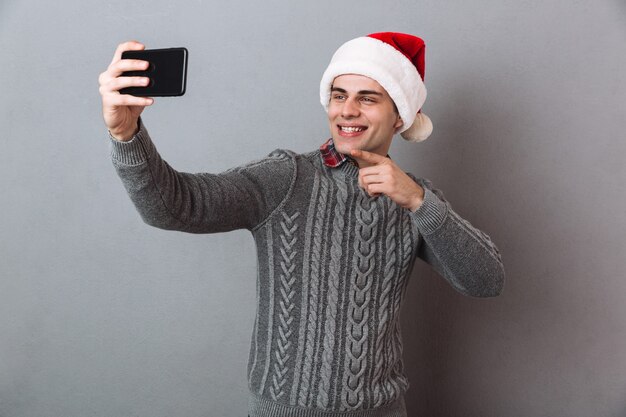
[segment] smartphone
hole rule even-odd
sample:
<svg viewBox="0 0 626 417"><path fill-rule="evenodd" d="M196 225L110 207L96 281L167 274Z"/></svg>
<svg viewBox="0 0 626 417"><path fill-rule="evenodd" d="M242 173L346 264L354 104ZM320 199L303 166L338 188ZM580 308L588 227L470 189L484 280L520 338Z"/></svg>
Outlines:
<svg viewBox="0 0 626 417"><path fill-rule="evenodd" d="M119 90L121 94L130 94L135 96L148 97L181 96L186 92L186 84L188 53L187 49L183 47L145 50L123 51L121 59L135 59L144 60L150 62L149 68L144 71L127 71L121 74L123 76L141 76L150 78L150 83L144 87L130 87Z"/></svg>

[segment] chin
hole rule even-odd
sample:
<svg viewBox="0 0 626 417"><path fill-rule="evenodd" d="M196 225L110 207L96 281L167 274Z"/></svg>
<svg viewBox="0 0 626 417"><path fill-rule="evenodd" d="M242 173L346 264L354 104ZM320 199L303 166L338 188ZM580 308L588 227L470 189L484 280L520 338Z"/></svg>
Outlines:
<svg viewBox="0 0 626 417"><path fill-rule="evenodd" d="M355 149L359 149L359 147L358 146L354 146L347 144L340 144L336 145L336 150L340 153L347 155L349 155L351 154L351 150Z"/></svg>
<svg viewBox="0 0 626 417"><path fill-rule="evenodd" d="M342 139L341 138L337 139L333 139L335 146L336 150L341 153L343 154L350 155L352 149L362 149L362 147L360 143L352 143L346 142Z"/></svg>

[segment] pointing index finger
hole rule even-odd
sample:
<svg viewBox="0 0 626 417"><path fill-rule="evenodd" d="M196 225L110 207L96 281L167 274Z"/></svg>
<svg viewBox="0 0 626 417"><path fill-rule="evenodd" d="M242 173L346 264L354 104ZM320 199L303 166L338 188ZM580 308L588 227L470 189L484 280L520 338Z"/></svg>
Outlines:
<svg viewBox="0 0 626 417"><path fill-rule="evenodd" d="M351 152L351 156L359 158L371 163L375 164L379 164L385 162L387 158L378 154L362 150L354 149Z"/></svg>

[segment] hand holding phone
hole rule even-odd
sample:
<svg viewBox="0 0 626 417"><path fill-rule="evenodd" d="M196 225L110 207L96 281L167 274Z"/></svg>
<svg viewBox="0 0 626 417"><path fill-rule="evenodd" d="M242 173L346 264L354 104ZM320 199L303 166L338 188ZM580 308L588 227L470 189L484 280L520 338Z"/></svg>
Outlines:
<svg viewBox="0 0 626 417"><path fill-rule="evenodd" d="M145 61L137 60L121 59L122 52L129 50L142 50L146 47L138 41L128 41L118 45L111 62L105 71L99 75L99 89L102 99L102 109L104 121L111 135L118 140L126 141L131 139L138 129L138 120L145 107L153 104L153 98L137 97L130 95L120 94L119 90L126 87L147 85L150 80L146 77L122 77L121 74L125 71L146 70L150 64Z"/></svg>
<svg viewBox="0 0 626 417"><path fill-rule="evenodd" d="M141 94L133 95L123 93L128 88L142 88L150 85L150 77L128 75L134 73L148 73L150 68L150 61L138 59L122 59L122 55L126 52L145 52L145 47L142 43L135 41L128 41L118 45L111 62L106 70L99 75L99 89L102 99L102 108L105 124L113 137L118 140L125 141L130 140L138 130L138 120L145 107L153 104L154 100L150 97ZM185 80L182 88L174 88L175 93L184 93L186 80ZM186 54L185 52L184 74L186 79ZM155 96L160 95L156 92Z"/></svg>

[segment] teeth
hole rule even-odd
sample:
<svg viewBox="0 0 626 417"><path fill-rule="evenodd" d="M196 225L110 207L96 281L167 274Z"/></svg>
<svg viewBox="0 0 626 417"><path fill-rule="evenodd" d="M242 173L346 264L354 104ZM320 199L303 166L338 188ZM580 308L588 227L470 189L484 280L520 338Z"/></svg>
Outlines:
<svg viewBox="0 0 626 417"><path fill-rule="evenodd" d="M348 127L340 126L340 129L345 132L351 133L363 131L365 129L361 127Z"/></svg>

